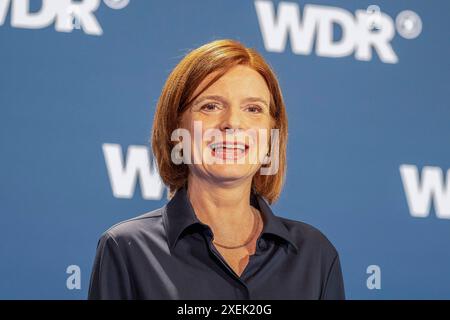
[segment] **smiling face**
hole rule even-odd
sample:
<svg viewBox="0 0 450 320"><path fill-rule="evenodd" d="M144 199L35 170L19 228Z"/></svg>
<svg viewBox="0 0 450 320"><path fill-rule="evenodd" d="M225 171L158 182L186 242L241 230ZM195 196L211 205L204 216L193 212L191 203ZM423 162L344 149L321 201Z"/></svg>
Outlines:
<svg viewBox="0 0 450 320"><path fill-rule="evenodd" d="M270 101L270 92L264 79L258 72L251 68L243 65L238 65L232 68L197 97L183 114L181 120L181 127L188 129L192 138L192 157L199 156L202 161L193 161L189 166L189 174L198 177L219 183L242 181L250 181L261 165L259 156L266 154L268 150L268 142L262 142L260 132L264 129L268 138L273 122L269 109ZM204 88L217 73L211 73L200 84L192 96L194 96ZM202 139L195 139L194 127L201 124L201 131Z"/></svg>

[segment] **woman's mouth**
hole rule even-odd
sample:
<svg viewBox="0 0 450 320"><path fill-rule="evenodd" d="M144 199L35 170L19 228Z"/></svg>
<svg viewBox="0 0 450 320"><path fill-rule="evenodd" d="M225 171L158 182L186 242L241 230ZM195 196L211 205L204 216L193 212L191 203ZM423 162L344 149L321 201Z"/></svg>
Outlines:
<svg viewBox="0 0 450 320"><path fill-rule="evenodd" d="M212 151L212 155L217 158L224 159L228 159L235 160L240 158L246 155L248 151L249 147L247 144L239 142L218 142L207 145Z"/></svg>

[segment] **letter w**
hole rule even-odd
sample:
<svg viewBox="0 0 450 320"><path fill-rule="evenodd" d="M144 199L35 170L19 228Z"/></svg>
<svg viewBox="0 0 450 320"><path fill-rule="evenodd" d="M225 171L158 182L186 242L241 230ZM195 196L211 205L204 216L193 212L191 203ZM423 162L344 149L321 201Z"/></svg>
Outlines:
<svg viewBox="0 0 450 320"><path fill-rule="evenodd" d="M410 212L413 217L427 217L429 214L431 204L431 200L434 199L434 205L437 218L446 219L450 219L450 169L447 170L446 181L444 183L442 170L439 167L425 166L422 171L422 181L419 181L419 175L417 167L414 165L400 165L400 172Z"/></svg>
<svg viewBox="0 0 450 320"><path fill-rule="evenodd" d="M120 145L105 143L102 146L113 194L117 198L132 198L134 193L137 177L140 178L142 198L150 200L161 200L164 187L157 171L155 162L151 167L149 161L149 153L146 147L133 145L128 147L125 166L122 160L122 150Z"/></svg>
<svg viewBox="0 0 450 320"><path fill-rule="evenodd" d="M309 5L305 5L303 11L303 25L300 21L300 16L299 7L296 3L280 2L278 6L278 17L275 17L273 3L270 1L255 1L255 7L266 50L272 52L283 52L285 49L288 32L290 37L292 51L296 54L309 55L312 50L315 31L320 12L320 6Z"/></svg>

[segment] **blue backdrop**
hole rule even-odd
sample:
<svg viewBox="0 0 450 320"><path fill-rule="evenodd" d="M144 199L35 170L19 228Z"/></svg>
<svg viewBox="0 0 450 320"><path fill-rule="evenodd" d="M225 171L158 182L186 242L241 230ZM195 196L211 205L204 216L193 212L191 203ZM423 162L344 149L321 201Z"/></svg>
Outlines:
<svg viewBox="0 0 450 320"><path fill-rule="evenodd" d="M48 0L0 0L0 139L1 155L0 178L0 299L84 299L87 295L90 274L98 238L111 225L162 206L166 201L166 193L153 169L148 142L156 103L166 78L171 70L189 50L216 39L232 38L258 50L274 68L282 87L289 118L288 172L284 193L273 209L278 215L310 223L325 233L339 251L348 299L450 298L450 63L450 1L364 1L240 1Z"/></svg>

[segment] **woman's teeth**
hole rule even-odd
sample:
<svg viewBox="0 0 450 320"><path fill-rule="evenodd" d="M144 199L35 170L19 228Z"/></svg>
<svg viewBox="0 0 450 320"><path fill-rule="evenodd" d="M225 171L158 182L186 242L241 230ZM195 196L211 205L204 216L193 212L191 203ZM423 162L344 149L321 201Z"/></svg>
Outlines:
<svg viewBox="0 0 450 320"><path fill-rule="evenodd" d="M224 159L234 159L241 156L245 154L246 148L245 144L239 144L241 143L236 144L232 143L214 143L208 146L213 150L213 155L216 157Z"/></svg>
<svg viewBox="0 0 450 320"><path fill-rule="evenodd" d="M212 150L219 149L224 149L222 148L231 149L237 149L245 151L245 147L246 148L244 144L239 144L225 143L214 143L210 145L210 148L214 149Z"/></svg>

